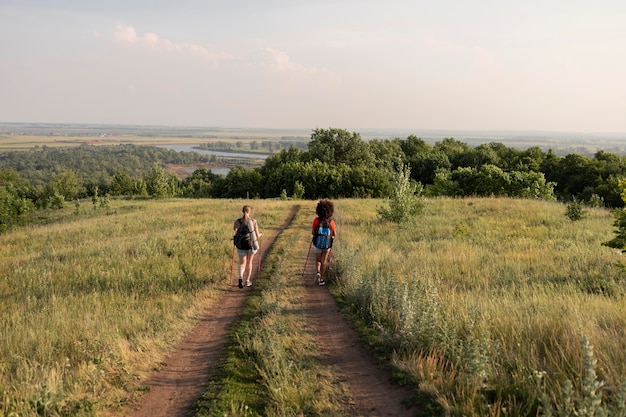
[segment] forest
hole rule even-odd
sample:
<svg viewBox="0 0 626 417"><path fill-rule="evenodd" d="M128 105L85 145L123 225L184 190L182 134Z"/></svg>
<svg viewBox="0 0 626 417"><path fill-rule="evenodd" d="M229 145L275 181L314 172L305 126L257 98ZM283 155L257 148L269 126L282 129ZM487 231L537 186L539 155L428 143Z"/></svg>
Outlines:
<svg viewBox="0 0 626 417"><path fill-rule="evenodd" d="M29 221L34 211L62 207L70 201L93 200L113 197L136 198L164 198L173 197L196 198L385 198L391 195L395 173L407 168L420 193L428 197L495 196L581 202L590 206L614 208L624 207L618 180L626 175L626 158L600 150L591 157L573 153L561 156L534 146L521 150L495 142L472 146L450 137L431 145L413 134L405 138L363 140L359 134L342 129L314 129L306 150L294 146L278 151L266 159L262 166L252 169L232 167L227 175L214 174L208 166L219 159L194 152L179 152L151 146L140 146L127 144L54 148L39 146L29 150L0 152L0 231ZM182 178L167 169L176 163L198 166L192 173Z"/></svg>

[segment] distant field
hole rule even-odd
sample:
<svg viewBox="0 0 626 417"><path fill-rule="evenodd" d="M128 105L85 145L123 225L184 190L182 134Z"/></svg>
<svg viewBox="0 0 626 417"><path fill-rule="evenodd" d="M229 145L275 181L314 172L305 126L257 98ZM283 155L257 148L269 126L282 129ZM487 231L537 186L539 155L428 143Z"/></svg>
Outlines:
<svg viewBox="0 0 626 417"><path fill-rule="evenodd" d="M196 144L214 142L240 142L245 146L254 141L285 141L308 142L314 129L263 129L241 128L142 126L26 123L0 123L0 151L5 150L25 149L37 146L78 146L82 144L105 145L128 143L143 145ZM526 131L460 131L393 129L346 129L361 134L363 140L406 138L412 134L431 144L439 142L446 138L453 138L474 147L482 144L499 143L518 149L538 147L545 151L551 150L558 155L573 153L590 156L601 150L619 155L626 155L626 133L581 133Z"/></svg>
<svg viewBox="0 0 626 417"><path fill-rule="evenodd" d="M0 123L0 150L15 150L26 149L38 146L60 147L65 146L130 144L156 146L178 144L204 144L214 142L239 143L244 148L249 147L251 142L274 141L293 141L308 142L311 132L304 130L267 130L191 128L171 128L151 127L99 126L91 127L84 125L75 126L57 125L34 125L4 124Z"/></svg>
<svg viewBox="0 0 626 417"><path fill-rule="evenodd" d="M25 135L0 135L0 150L14 150L29 149L37 146L60 147L87 145L111 145L128 144L156 146L179 144L186 144L197 145L220 141L234 144L240 141L245 149L252 141L277 141L283 139L277 138L271 139L260 137L257 139L250 137L245 139L238 137L200 138L186 137L167 137L125 136L104 136L100 137L88 136L47 136Z"/></svg>

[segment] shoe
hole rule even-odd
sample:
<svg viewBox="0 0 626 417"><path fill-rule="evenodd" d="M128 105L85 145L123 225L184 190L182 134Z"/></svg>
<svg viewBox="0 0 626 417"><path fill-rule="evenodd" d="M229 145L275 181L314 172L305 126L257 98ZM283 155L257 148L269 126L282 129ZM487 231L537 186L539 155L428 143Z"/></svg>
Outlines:
<svg viewBox="0 0 626 417"><path fill-rule="evenodd" d="M319 286L323 286L325 285L325 281L324 279L320 279L319 282Z"/></svg>
<svg viewBox="0 0 626 417"><path fill-rule="evenodd" d="M243 281L240 277L238 281L238 286L239 288L243 288Z"/></svg>
<svg viewBox="0 0 626 417"><path fill-rule="evenodd" d="M246 281L246 286L248 287L252 286L252 282L249 280Z"/></svg>

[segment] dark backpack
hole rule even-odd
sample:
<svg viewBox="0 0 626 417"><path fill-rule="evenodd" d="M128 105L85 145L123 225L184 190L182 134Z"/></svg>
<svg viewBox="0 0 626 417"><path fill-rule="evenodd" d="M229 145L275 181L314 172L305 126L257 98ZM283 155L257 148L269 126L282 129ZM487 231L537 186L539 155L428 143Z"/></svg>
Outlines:
<svg viewBox="0 0 626 417"><path fill-rule="evenodd" d="M239 225L236 233L234 237L234 244L238 249L243 250L251 250L252 248L251 236L251 232L249 228L248 222L244 223L238 218Z"/></svg>
<svg viewBox="0 0 626 417"><path fill-rule="evenodd" d="M319 249L326 250L331 248L333 243L331 226L330 225L330 221L326 219L320 219L318 223L317 229L313 241L314 245Z"/></svg>

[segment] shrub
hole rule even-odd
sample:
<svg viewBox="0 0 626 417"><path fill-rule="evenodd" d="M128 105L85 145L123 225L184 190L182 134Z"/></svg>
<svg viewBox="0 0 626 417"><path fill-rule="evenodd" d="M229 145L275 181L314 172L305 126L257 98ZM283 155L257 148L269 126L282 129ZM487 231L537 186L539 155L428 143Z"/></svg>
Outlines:
<svg viewBox="0 0 626 417"><path fill-rule="evenodd" d="M578 221L584 218L585 212L583 203L575 199L567 205L566 210L566 216L572 221Z"/></svg>
<svg viewBox="0 0 626 417"><path fill-rule="evenodd" d="M381 219L397 223L402 223L411 220L414 216L422 214L424 209L424 201L421 196L423 189L422 185L411 181L411 172L409 167L405 165L401 165L395 174L394 183L394 188L392 191L392 195L389 201L389 207L382 207L378 209L378 214Z"/></svg>

